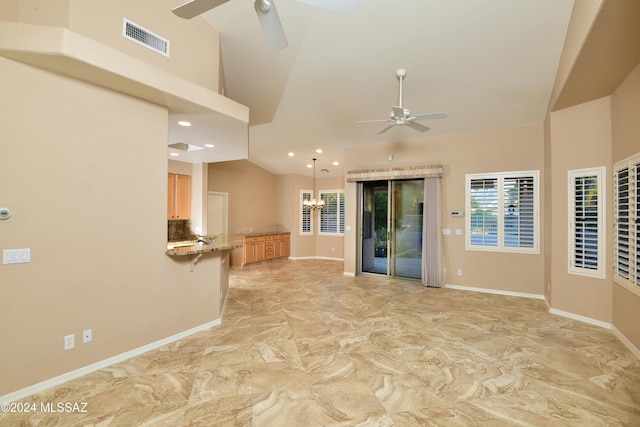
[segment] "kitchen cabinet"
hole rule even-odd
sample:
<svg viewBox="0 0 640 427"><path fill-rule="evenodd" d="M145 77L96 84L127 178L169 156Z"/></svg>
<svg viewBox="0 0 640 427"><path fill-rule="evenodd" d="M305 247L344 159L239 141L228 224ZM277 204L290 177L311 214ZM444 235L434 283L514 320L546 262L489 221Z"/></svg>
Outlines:
<svg viewBox="0 0 640 427"><path fill-rule="evenodd" d="M244 237L244 261L243 265L246 264L264 261L265 259L265 242L266 244L265 236L260 236L256 237Z"/></svg>
<svg viewBox="0 0 640 427"><path fill-rule="evenodd" d="M274 240L274 258L286 257L290 256L290 234L286 233L287 234L280 234L273 236Z"/></svg>
<svg viewBox="0 0 640 427"><path fill-rule="evenodd" d="M169 173L168 176L168 220L186 220L190 219L191 201L191 176L179 174Z"/></svg>
<svg viewBox="0 0 640 427"><path fill-rule="evenodd" d="M267 233L263 234L254 234L250 236L245 236L243 240L244 246L243 253L244 257L242 265L250 264L267 260L273 260L290 256L290 233Z"/></svg>

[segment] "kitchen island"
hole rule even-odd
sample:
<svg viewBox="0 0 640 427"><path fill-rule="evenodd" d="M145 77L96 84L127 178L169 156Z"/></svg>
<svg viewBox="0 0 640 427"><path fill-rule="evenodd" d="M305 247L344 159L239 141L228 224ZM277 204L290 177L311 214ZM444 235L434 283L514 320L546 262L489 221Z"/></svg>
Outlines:
<svg viewBox="0 0 640 427"><path fill-rule="evenodd" d="M212 303L214 319L220 319L229 287L229 278L230 256L231 250L243 247L243 237L231 235L210 236L214 241L208 244L199 243L195 241L181 242L170 242L167 246L166 255L171 257L177 263L182 263L191 275L197 275L213 285L213 299Z"/></svg>

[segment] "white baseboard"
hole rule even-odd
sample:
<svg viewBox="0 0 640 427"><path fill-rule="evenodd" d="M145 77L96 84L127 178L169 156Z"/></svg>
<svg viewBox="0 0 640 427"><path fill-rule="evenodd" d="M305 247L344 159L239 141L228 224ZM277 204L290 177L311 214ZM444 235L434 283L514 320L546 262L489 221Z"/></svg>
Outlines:
<svg viewBox="0 0 640 427"><path fill-rule="evenodd" d="M187 337L198 332L212 328L221 324L221 320L218 319L207 323L137 348L75 370L55 377L0 397L0 402L11 402L22 399L86 375L150 351Z"/></svg>
<svg viewBox="0 0 640 427"><path fill-rule="evenodd" d="M612 325L611 330L624 345L639 359L640 359L640 350L631 343L616 327Z"/></svg>
<svg viewBox="0 0 640 427"><path fill-rule="evenodd" d="M477 292L509 296L513 296L526 298L539 299L544 299L544 295L507 291L491 289L474 287L462 286L459 285L445 284L445 288L461 290Z"/></svg>
<svg viewBox="0 0 640 427"><path fill-rule="evenodd" d="M321 256L311 256L307 257L290 257L287 259L294 260L323 260L340 261L344 262L344 258L321 257L319 257Z"/></svg>
<svg viewBox="0 0 640 427"><path fill-rule="evenodd" d="M560 316L565 317L585 323L601 327L607 329L611 330L613 326L609 323L590 318L580 315L552 308L550 308L549 311L551 314L555 314Z"/></svg>
<svg viewBox="0 0 640 427"><path fill-rule="evenodd" d="M544 295L531 294L489 289L446 284L445 288L494 294L523 297L528 298L541 299L545 301L548 311L553 314L573 319L585 323L611 330L616 336L636 357L640 359L640 350L631 343L616 327L609 323L568 312L552 308Z"/></svg>

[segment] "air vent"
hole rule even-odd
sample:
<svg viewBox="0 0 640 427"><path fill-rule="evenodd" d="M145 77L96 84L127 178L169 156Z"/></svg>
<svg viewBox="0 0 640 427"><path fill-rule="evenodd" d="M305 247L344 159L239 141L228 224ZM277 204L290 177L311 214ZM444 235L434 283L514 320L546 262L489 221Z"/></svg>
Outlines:
<svg viewBox="0 0 640 427"><path fill-rule="evenodd" d="M123 37L127 38L137 43L147 47L168 57L169 55L169 41L138 25L124 18L123 21Z"/></svg>

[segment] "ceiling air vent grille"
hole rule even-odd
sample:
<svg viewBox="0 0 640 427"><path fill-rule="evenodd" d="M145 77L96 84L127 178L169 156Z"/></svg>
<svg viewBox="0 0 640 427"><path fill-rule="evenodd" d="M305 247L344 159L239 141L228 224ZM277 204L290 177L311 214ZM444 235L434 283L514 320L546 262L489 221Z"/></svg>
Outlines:
<svg viewBox="0 0 640 427"><path fill-rule="evenodd" d="M123 36L135 42L147 47L168 57L169 55L169 41L138 25L124 18L123 21Z"/></svg>

